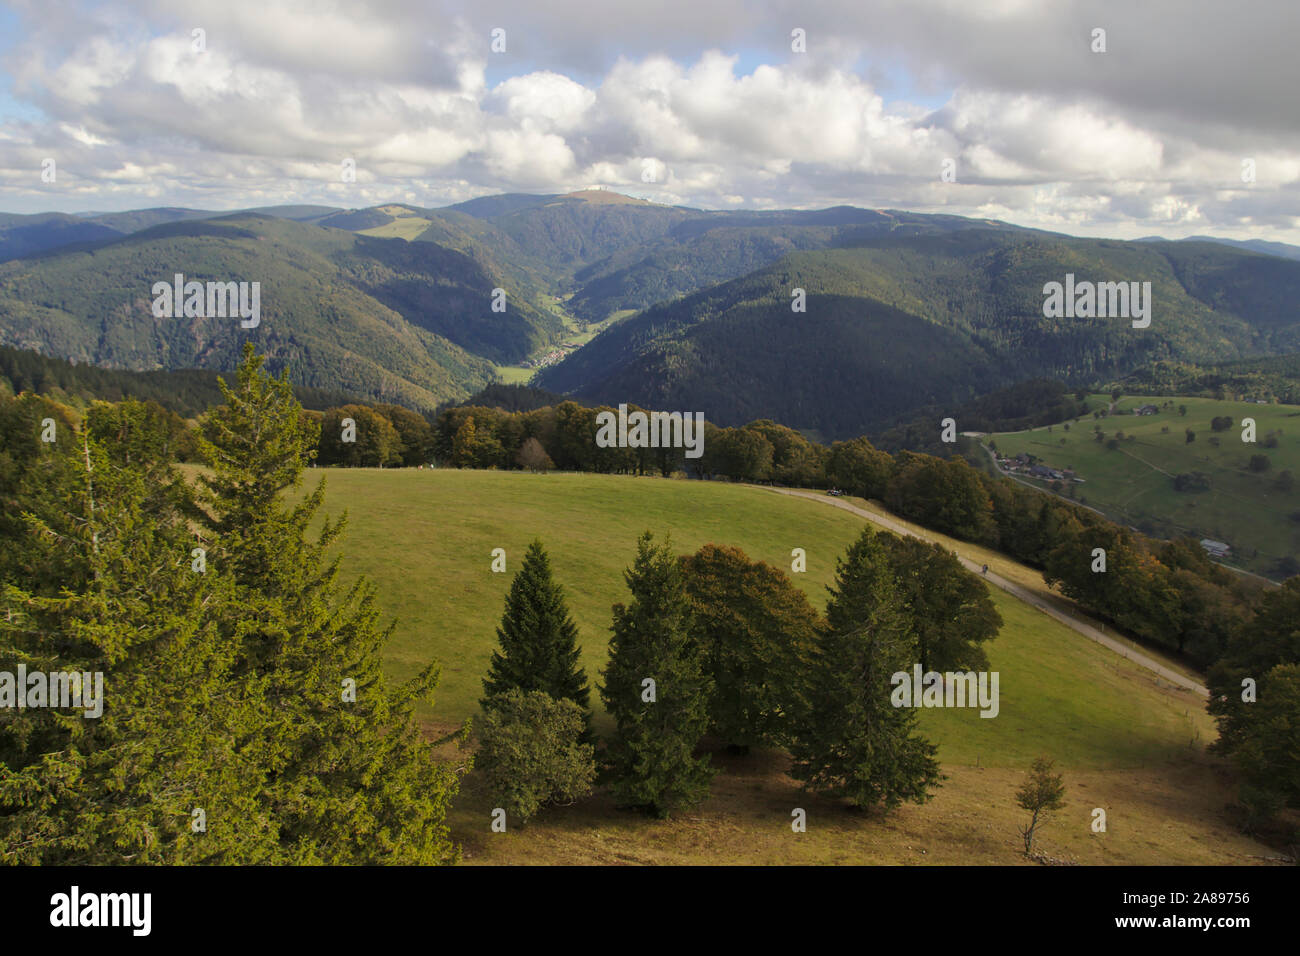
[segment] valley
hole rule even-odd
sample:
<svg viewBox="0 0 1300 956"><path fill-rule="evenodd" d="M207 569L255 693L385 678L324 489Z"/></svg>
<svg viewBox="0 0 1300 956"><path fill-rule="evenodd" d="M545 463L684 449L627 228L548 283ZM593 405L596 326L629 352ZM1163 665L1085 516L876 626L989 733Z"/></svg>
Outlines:
<svg viewBox="0 0 1300 956"><path fill-rule="evenodd" d="M36 4L0 7L0 870L4 913L17 932L83 928L182 946L198 935L345 946L375 934L315 914L327 894L382 917L428 906L430 880L463 921L525 923L529 897L552 916L571 900L479 884L528 879L510 866L724 867L800 904L814 878L821 912L874 908L871 921L936 933L960 922L996 945L1179 928L1233 942L1289 924L1284 866L1300 863L1300 136L1294 113L1300 5L1270 0L1216 14L1211 4L914 0L876 4L307 3L282 0ZM655 940L672 903L645 908L614 884L686 875L600 871L625 936Z"/></svg>
<svg viewBox="0 0 1300 956"><path fill-rule="evenodd" d="M438 209L391 203L365 209L275 207L230 213L165 208L91 217L9 217L0 221L0 246L9 241L9 262L0 262L0 344L126 369L232 368L236 334L209 321L156 321L144 308L150 284L180 272L202 281L260 281L267 315L255 341L302 386L330 387L424 411L468 398L490 381L530 383L586 401L698 407L719 426L768 417L831 440L884 429L922 408L955 406L1032 377L1058 378L1074 387L1138 373L1162 361L1204 365L1300 352L1300 325L1291 305L1300 294L1300 262L1219 243L1081 239L982 219L853 208L721 212L660 205L598 189L567 194L490 196ZM1042 288L1064 275L1088 276L1092 282L1150 282L1151 327L1133 328L1123 318L1044 316ZM806 312L791 313L792 290L805 290Z"/></svg>

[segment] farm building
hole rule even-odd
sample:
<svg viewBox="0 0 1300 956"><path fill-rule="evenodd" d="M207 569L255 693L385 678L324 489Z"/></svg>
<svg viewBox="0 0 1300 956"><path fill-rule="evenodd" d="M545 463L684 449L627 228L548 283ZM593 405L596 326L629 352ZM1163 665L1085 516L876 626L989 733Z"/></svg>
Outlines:
<svg viewBox="0 0 1300 956"><path fill-rule="evenodd" d="M1209 554L1214 557L1226 557L1230 551L1230 546L1223 542L1210 539L1202 539L1200 543L1203 549Z"/></svg>

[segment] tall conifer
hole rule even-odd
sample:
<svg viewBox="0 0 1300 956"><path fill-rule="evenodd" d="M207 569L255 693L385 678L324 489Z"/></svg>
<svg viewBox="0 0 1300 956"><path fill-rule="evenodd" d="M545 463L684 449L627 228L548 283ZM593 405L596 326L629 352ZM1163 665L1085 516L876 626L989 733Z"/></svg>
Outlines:
<svg viewBox="0 0 1300 956"><path fill-rule="evenodd" d="M585 672L579 663L580 651L577 645L577 629L566 606L563 589L553 578L548 556L540 540L534 540L527 549L520 570L513 579L497 635L500 649L493 652L488 676L483 680L484 693L483 706L488 706L492 698L512 690L544 692L556 700L570 699L586 712L589 708L590 690Z"/></svg>
<svg viewBox="0 0 1300 956"><path fill-rule="evenodd" d="M899 605L897 585L887 555L877 535L868 528L837 563L836 583L827 610L828 628L815 659L806 724L792 744L792 775L812 790L849 799L855 806L893 808L903 801L925 802L941 777L934 755L937 748L915 733L916 713L912 708L891 706L891 676L899 671L910 673L916 658L916 640Z"/></svg>
<svg viewBox="0 0 1300 956"><path fill-rule="evenodd" d="M706 675L704 652L691 635L691 604L684 585L681 568L668 543L655 547L648 531L640 538L635 563L624 575L632 596L631 605L614 604L610 656L600 693L618 728L608 750L614 773L613 790L620 802L663 816L703 799L713 773L706 756L698 757L693 752L708 728L711 685Z"/></svg>
<svg viewBox="0 0 1300 956"><path fill-rule="evenodd" d="M228 577L195 570L192 532L177 505L180 495L159 495L159 484L176 480L165 460L126 456L70 429L60 440L80 444L80 453L66 456L67 478L55 485L53 497L28 500L27 525L36 567L62 569L57 587L7 574L0 617L0 669L12 674L20 664L41 675L81 673L79 706L0 710L0 861L25 864L264 863L276 860L275 830L257 797L264 777L252 742L267 718L260 701L231 679L232 645L220 627L233 596Z"/></svg>
<svg viewBox="0 0 1300 956"><path fill-rule="evenodd" d="M232 389L221 382L225 403L207 414L199 449L211 468L199 496L213 544L209 559L225 566L233 578L241 614L228 625L239 646L238 676L257 686L274 718L263 728L260 759L268 774L263 798L278 829L282 859L294 863L451 862L458 858L443 821L458 782L455 773L435 760L414 722L413 707L436 687L439 668L434 664L405 686L392 689L381 674L380 651L393 626L381 627L372 585L362 579L345 589L338 582L340 557L326 554L344 527L326 520L317 534L307 531L324 498L324 479L300 501L292 500L317 442L317 428L303 413L286 378L266 375L250 344Z"/></svg>

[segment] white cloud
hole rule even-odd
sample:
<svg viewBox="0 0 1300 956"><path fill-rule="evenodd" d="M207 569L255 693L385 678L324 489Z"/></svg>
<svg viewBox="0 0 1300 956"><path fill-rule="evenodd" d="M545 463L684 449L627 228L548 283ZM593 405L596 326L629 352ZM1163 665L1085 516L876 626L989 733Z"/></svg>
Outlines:
<svg viewBox="0 0 1300 956"><path fill-rule="evenodd" d="M521 130L564 133L577 129L598 98L595 92L564 76L550 71L544 71L510 78L494 89L492 97L504 104L504 112Z"/></svg>
<svg viewBox="0 0 1300 956"><path fill-rule="evenodd" d="M19 0L23 34L7 60L17 98L41 118L9 123L0 138L0 205L25 210L130 204L133 196L232 207L275 201L325 201L351 205L395 199L433 204L501 190L561 191L597 182L664 201L729 208L858 204L1007 218L1023 224L1121 234L1251 225L1261 235L1296 242L1300 210L1300 135L1291 101L1300 69L1288 45L1300 20L1294 5L1268 2L1244 11L1174 16L1174 1L1039 4L1021 0L976 4L946 0L885 0L871 11L849 0L830 4L668 1L613 10L573 0L549 3L387 0L153 0L88 8L75 0ZM952 92L937 111L908 101L909 90L887 89L893 75ZM39 183L39 159L52 154L67 172L55 186ZM1087 51L1087 32L1098 23L1108 27L1108 54ZM502 24L509 30L510 53L488 53L489 29ZM795 24L808 30L809 53L791 54L788 33ZM342 158L356 158L359 181L345 188L337 178ZM206 53L192 51L190 29L206 29ZM1241 160L1256 160L1256 182L1240 182ZM957 183L940 181L941 163L957 160ZM655 183L641 181L645 160L658 164Z"/></svg>

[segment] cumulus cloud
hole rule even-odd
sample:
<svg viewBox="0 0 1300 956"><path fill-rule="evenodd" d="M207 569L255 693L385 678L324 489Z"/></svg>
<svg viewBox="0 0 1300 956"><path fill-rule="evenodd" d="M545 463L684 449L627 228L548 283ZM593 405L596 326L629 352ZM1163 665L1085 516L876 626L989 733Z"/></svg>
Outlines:
<svg viewBox="0 0 1300 956"><path fill-rule="evenodd" d="M275 202L320 202L353 207L393 200L434 205L501 190L564 191L598 183L660 201L721 208L851 204L949 212L1085 233L1128 236L1204 232L1300 241L1300 138L1291 101L1300 66L1288 47L1300 24L1300 8L1285 0L1233 8L1200 0L1143 2L894 0L808 4L791 0L595 4L587 0L430 0L144 0L87 5L76 0L18 0L20 35L2 61L21 111L7 117L0 133L0 206L13 210L115 208L154 202L229 208ZM57 184L39 180L44 157L60 162ZM491 51L493 29L506 30L506 52ZM356 161L356 182L340 181L343 160ZM1093 30L1106 30L1106 53L1092 52ZM807 52L790 48L794 28L805 31Z"/></svg>

